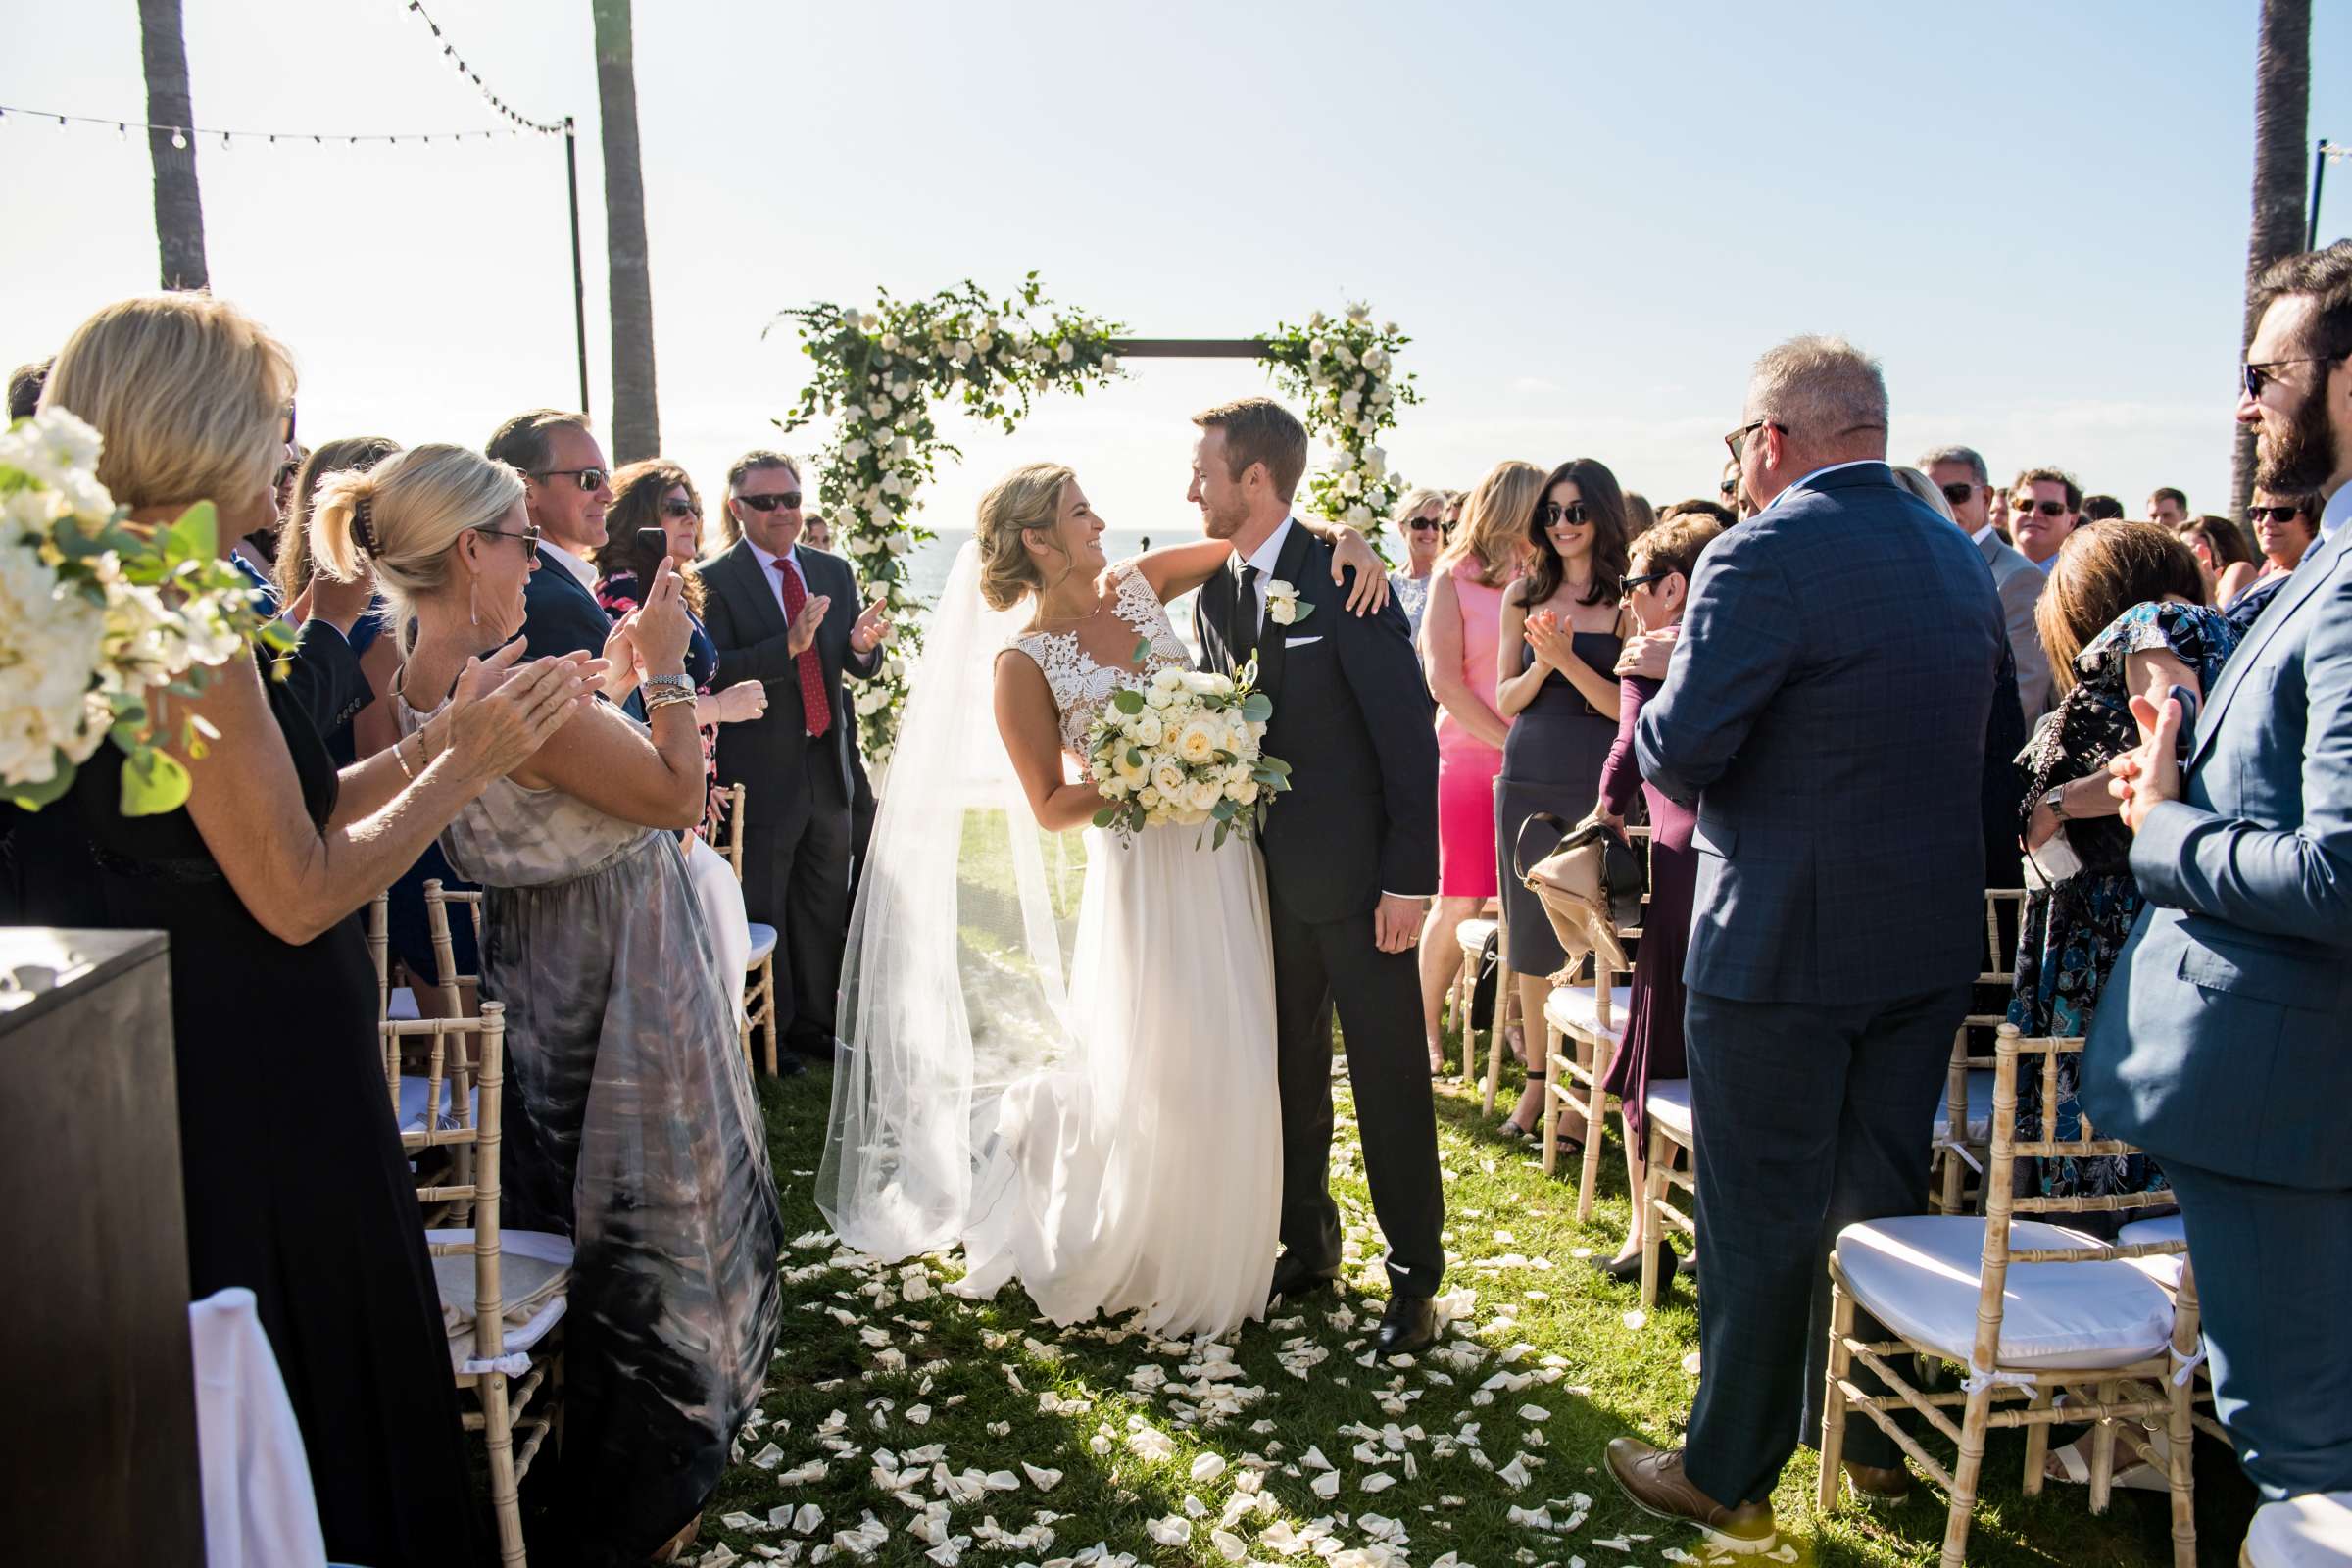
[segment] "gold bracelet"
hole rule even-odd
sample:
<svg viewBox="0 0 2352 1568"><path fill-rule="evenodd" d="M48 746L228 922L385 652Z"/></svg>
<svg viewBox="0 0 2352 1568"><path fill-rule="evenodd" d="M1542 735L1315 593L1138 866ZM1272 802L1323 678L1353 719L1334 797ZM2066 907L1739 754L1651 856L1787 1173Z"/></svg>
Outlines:
<svg viewBox="0 0 2352 1568"><path fill-rule="evenodd" d="M416 776L410 768L402 749L408 737L404 735L396 739L395 745L392 749L394 757L404 775L410 782L414 782Z"/></svg>
<svg viewBox="0 0 2352 1568"><path fill-rule="evenodd" d="M649 723L652 715L663 709L683 703L691 704L697 701L697 694L690 692L680 692L666 690L655 693L645 704Z"/></svg>

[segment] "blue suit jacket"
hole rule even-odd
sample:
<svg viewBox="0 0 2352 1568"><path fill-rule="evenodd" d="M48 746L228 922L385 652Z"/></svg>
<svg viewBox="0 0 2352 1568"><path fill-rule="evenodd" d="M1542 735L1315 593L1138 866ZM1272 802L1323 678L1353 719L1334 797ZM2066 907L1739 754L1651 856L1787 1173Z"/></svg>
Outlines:
<svg viewBox="0 0 2352 1568"><path fill-rule="evenodd" d="M541 548L538 568L528 579L525 588L525 622L521 632L527 640L526 658L537 659L577 652L599 657L613 622L592 592L581 584L561 562Z"/></svg>
<svg viewBox="0 0 2352 1568"><path fill-rule="evenodd" d="M1697 810L1698 871L1685 982L1693 990L1737 1000L1819 1004L1888 1001L1965 982L1981 965L1984 851L1980 801L1987 721L2005 645L2002 609L1989 571L1969 536L1899 487L1886 465L1872 462L1815 475L1714 542L1700 559L1665 687L1641 711L1634 736L1644 780Z"/></svg>
<svg viewBox="0 0 2352 1568"><path fill-rule="evenodd" d="M2134 839L2130 862L2147 903L2110 976L2086 1043L2080 1094L2095 1124L2157 1154L2253 1181L2327 1189L2352 1188L2352 1139L2345 1136L2344 1106L2352 1093L2352 527L2316 549L2278 591L2206 697L2180 801L2156 806Z"/></svg>

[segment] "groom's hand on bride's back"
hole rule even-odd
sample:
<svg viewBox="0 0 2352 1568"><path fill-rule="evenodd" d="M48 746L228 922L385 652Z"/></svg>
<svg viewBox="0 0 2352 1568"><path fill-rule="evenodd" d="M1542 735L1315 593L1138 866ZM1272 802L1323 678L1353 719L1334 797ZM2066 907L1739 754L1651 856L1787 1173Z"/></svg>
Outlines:
<svg viewBox="0 0 2352 1568"><path fill-rule="evenodd" d="M1375 935L1377 948L1383 953L1398 953L1411 950L1418 941L1425 913L1425 901L1389 894L1383 894L1375 909Z"/></svg>

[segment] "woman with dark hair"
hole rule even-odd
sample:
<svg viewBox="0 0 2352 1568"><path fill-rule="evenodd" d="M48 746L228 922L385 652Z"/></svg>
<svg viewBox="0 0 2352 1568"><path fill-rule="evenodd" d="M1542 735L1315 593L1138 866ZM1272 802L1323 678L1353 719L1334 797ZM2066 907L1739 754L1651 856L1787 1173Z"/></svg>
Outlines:
<svg viewBox="0 0 2352 1568"><path fill-rule="evenodd" d="M2254 557L2243 534L2230 518L2207 514L2176 524L2174 531L2195 558L2207 591L2203 603L2219 607L2228 603L2252 578L2255 568ZM2233 572L2232 567L2245 566L2245 572Z"/></svg>
<svg viewBox="0 0 2352 1568"><path fill-rule="evenodd" d="M2025 1035L2080 1037L2087 1031L2104 983L2144 901L2128 864L2131 835L2118 818L2119 804L2108 791L2107 761L2140 743L2128 701L2156 682L2184 688L2201 701L2239 639L2225 613L2203 603L2204 579L2191 549L2161 524L2117 520L2073 533L2063 542L2036 609L2036 624L2061 695L2018 760L2030 779L2020 809L2029 890L2020 935L2009 1018ZM2043 1194L2137 1192L2157 1184L2145 1155L2045 1161L2038 1176ZM2058 1137L2076 1137L2078 1055L2059 1061ZM2038 1138L2041 1110L2038 1081L2020 1082L2019 1135Z"/></svg>
<svg viewBox="0 0 2352 1568"><path fill-rule="evenodd" d="M312 613L316 581L310 550L308 523L318 486L325 475L343 470L368 470L401 448L386 436L330 439L307 454L295 475L280 524L272 575L286 618L299 627ZM378 599L354 622L349 641L375 699L351 718L320 736L338 768L391 747L398 732L382 698L398 665L397 640L385 642ZM325 586L331 594L342 586L329 581Z"/></svg>
<svg viewBox="0 0 2352 1568"><path fill-rule="evenodd" d="M1531 565L1502 595L1497 708L1510 724L1497 783L1496 827L1501 889L1509 929L1507 963L1518 978L1524 1018L1539 1020L1555 972L1567 961L1539 901L1513 874L1523 825L1539 811L1576 822L1594 800L1603 764L1617 736L1621 690L1615 668L1623 639L1622 588L1628 564L1625 500L1613 473L1597 461L1579 458L1553 468L1521 526ZM1528 1084L1505 1129L1523 1138L1536 1135L1544 1107L1544 1073L1533 1059L1536 1031L1529 1029ZM1529 841L1529 858L1551 848L1538 834Z"/></svg>

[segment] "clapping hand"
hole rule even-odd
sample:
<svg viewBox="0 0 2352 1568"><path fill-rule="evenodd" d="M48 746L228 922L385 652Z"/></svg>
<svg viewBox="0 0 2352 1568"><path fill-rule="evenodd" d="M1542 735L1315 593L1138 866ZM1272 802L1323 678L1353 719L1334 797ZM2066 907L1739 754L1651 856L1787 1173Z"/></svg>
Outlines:
<svg viewBox="0 0 2352 1568"><path fill-rule="evenodd" d="M746 680L728 687L712 696L717 721L723 723L756 720L763 714L768 701L764 684L758 680Z"/></svg>
<svg viewBox="0 0 2352 1568"><path fill-rule="evenodd" d="M2110 760L2110 792L2121 804L2121 814L2127 826L2136 833L2151 810L2160 803L2180 799L2179 741L2184 716L2180 702L2170 695L2163 672L2156 672L2147 695L2132 696L2130 706L2142 737L2142 745Z"/></svg>
<svg viewBox="0 0 2352 1568"><path fill-rule="evenodd" d="M1338 530L1341 535L1334 548L1331 577L1335 586L1345 586L1347 570L1355 569L1356 581L1347 600L1347 610L1359 616L1379 613L1391 595L1385 564L1360 532L1350 527Z"/></svg>
<svg viewBox="0 0 2352 1568"><path fill-rule="evenodd" d="M1525 638L1538 662L1553 670L1565 672L1567 660L1573 657L1573 632L1563 625L1555 612L1543 608L1528 615L1525 627Z"/></svg>
<svg viewBox="0 0 2352 1568"><path fill-rule="evenodd" d="M792 621L788 629L788 654L796 659L810 648L830 607L830 597L825 595L811 595L805 602L801 612Z"/></svg>
<svg viewBox="0 0 2352 1568"><path fill-rule="evenodd" d="M883 598L866 607L853 626L850 641L851 650L861 658L893 639L896 628L886 614L887 598Z"/></svg>
<svg viewBox="0 0 2352 1568"><path fill-rule="evenodd" d="M501 777L536 754L545 741L594 699L606 668L605 662L571 655L517 663L527 644L520 637L485 657L468 659L442 715L446 751L456 754L469 772L482 779Z"/></svg>
<svg viewBox="0 0 2352 1568"><path fill-rule="evenodd" d="M1624 642L1614 672L1620 678L1633 677L1662 680L1666 678L1681 625L1679 621L1656 630L1640 633Z"/></svg>

